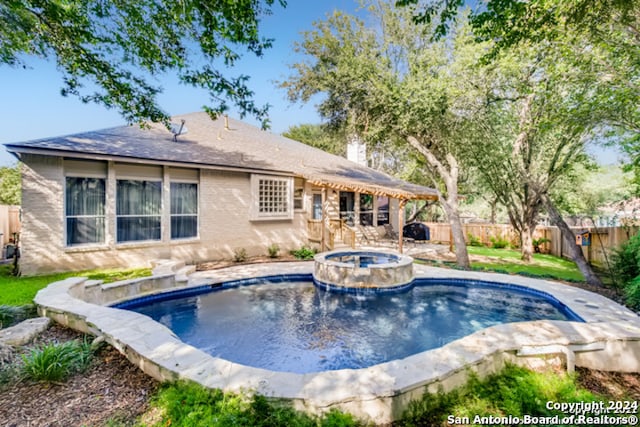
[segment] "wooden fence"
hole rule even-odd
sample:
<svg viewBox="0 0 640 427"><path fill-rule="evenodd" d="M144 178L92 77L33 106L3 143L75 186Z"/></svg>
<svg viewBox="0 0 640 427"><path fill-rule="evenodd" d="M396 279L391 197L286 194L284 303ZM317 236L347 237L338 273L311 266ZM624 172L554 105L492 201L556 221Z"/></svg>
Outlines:
<svg viewBox="0 0 640 427"><path fill-rule="evenodd" d="M591 245L582 247L585 258L591 263L598 265L605 265L609 262L612 251L628 240L632 236L640 231L640 226L630 227L571 227L576 234L586 231L591 232ZM485 245L490 246L493 239L499 238L508 240L513 247L519 247L519 236L509 224L463 224L464 233L468 244L471 236ZM541 251L552 255L568 257L567 246L560 237L560 230L556 227L540 226L535 229L533 239L545 238L551 241L541 245ZM429 227L431 241L449 244L451 238L450 225L443 223L424 223Z"/></svg>
<svg viewBox="0 0 640 427"><path fill-rule="evenodd" d="M13 236L13 233L17 233L21 231L20 206L4 205L0 205L0 252L2 247L8 243Z"/></svg>

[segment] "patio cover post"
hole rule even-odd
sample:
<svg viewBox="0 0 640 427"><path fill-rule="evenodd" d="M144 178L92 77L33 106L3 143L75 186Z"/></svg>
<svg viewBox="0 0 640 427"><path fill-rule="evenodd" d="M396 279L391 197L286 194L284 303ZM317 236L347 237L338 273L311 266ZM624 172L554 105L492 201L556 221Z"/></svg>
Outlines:
<svg viewBox="0 0 640 427"><path fill-rule="evenodd" d="M322 186L321 197L322 201L321 218L322 218L321 225L321 251L326 251L326 233L325 229L327 226L328 215L327 214L327 188Z"/></svg>
<svg viewBox="0 0 640 427"><path fill-rule="evenodd" d="M399 252L403 254L403 238L404 216L404 211L407 200L405 199L400 199L399 203L398 216L398 223L399 227L398 234L398 244Z"/></svg>

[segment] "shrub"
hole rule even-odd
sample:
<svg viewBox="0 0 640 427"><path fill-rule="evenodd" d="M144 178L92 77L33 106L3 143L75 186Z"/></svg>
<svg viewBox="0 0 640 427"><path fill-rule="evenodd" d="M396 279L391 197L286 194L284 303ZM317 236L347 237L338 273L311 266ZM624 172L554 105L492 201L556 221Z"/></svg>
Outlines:
<svg viewBox="0 0 640 427"><path fill-rule="evenodd" d="M270 258L277 258L279 255L280 248L279 247L277 244L272 244L267 248L268 250L268 254Z"/></svg>
<svg viewBox="0 0 640 427"><path fill-rule="evenodd" d="M86 337L82 343L75 341L70 341L60 344L58 343L48 344L32 349L30 353L22 356L24 364L22 370L25 376L37 381L56 382L64 380L73 373L84 371L89 366L92 356L91 346Z"/></svg>
<svg viewBox="0 0 640 427"><path fill-rule="evenodd" d="M640 310L640 276L638 276L626 284L624 289L625 301L628 306L636 310Z"/></svg>
<svg viewBox="0 0 640 427"><path fill-rule="evenodd" d="M533 416L544 416L563 415L559 411L547 409L544 403L549 401L566 402L590 402L598 400L591 392L577 387L575 377L565 374L555 374L547 372L538 373L512 365L507 365L502 371L481 380L473 374L465 386L448 393L424 394L421 400L412 402L398 423L399 426L431 425L445 425L448 414L472 419L476 416L503 416L507 414L520 417L526 414Z"/></svg>
<svg viewBox="0 0 640 427"><path fill-rule="evenodd" d="M18 377L19 379L19 371L15 364L0 364L0 388L5 385L15 382Z"/></svg>
<svg viewBox="0 0 640 427"><path fill-rule="evenodd" d="M248 257L247 252L245 248L234 249L234 262L238 262L238 263L246 261Z"/></svg>
<svg viewBox="0 0 640 427"><path fill-rule="evenodd" d="M31 304L26 305L18 306L0 305L0 329L3 328L9 327L24 320L29 318L36 317L37 313L35 305Z"/></svg>
<svg viewBox="0 0 640 427"><path fill-rule="evenodd" d="M634 279L640 275L640 233L637 233L626 242L621 245L618 249L614 250L612 258L613 262L613 270L616 274L618 280L620 284L625 285L629 283Z"/></svg>
<svg viewBox="0 0 640 427"><path fill-rule="evenodd" d="M306 246L302 246L300 249L291 251L291 253L295 258L303 260L308 260L313 259L314 255L316 254L316 250L313 249Z"/></svg>
<svg viewBox="0 0 640 427"><path fill-rule="evenodd" d="M467 234L468 241L468 245L471 246L475 246L477 247L484 246L480 238L470 233Z"/></svg>
<svg viewBox="0 0 640 427"><path fill-rule="evenodd" d="M490 239L493 248L498 249L502 249L506 248L510 246L510 241L502 236L491 236Z"/></svg>
<svg viewBox="0 0 640 427"><path fill-rule="evenodd" d="M551 240L547 238L543 237L540 238L532 240L532 244L534 248L534 252L537 253L541 253L541 246L542 244L551 242Z"/></svg>

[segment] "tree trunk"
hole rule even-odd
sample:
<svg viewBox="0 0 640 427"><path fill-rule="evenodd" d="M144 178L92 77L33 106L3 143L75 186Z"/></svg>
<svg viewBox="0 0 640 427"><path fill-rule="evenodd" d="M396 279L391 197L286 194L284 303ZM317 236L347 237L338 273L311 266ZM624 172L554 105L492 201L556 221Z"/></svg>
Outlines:
<svg viewBox="0 0 640 427"><path fill-rule="evenodd" d="M433 152L426 147L416 138L412 136L407 136L407 142L424 156L428 163L441 179L445 186L447 194L445 198L438 190L439 199L446 213L451 226L451 230L455 246L456 260L458 266L465 269L470 269L470 263L464 234L458 211L458 184L459 166L455 157L450 153L444 155L448 168L435 156Z"/></svg>
<svg viewBox="0 0 640 427"><path fill-rule="evenodd" d="M547 194L542 197L552 223L559 228L567 250L569 253L571 258L576 264L588 284L596 286L602 287L603 283L593 271L590 265L585 258L580 247L575 244L575 235L564 220L562 218L559 212Z"/></svg>
<svg viewBox="0 0 640 427"><path fill-rule="evenodd" d="M525 262L529 263L532 261L533 249L533 238L532 240L533 229L527 224L525 224L520 233L521 243L521 259Z"/></svg>
<svg viewBox="0 0 640 427"><path fill-rule="evenodd" d="M491 210L490 211L490 223L492 224L496 224L497 220L497 206L498 200L497 198L493 198L491 202L489 202Z"/></svg>
<svg viewBox="0 0 640 427"><path fill-rule="evenodd" d="M456 261L458 266L465 269L470 269L470 264L464 232L463 228L457 208L453 209L448 200L442 200L442 204L450 223L456 257Z"/></svg>
<svg viewBox="0 0 640 427"><path fill-rule="evenodd" d="M419 208L417 208L417 204L414 204L412 211L413 209L413 211L410 216L407 220L407 223L410 223L416 220L416 218L424 212L430 207L432 203L429 203L429 201L425 201L425 204L423 205Z"/></svg>

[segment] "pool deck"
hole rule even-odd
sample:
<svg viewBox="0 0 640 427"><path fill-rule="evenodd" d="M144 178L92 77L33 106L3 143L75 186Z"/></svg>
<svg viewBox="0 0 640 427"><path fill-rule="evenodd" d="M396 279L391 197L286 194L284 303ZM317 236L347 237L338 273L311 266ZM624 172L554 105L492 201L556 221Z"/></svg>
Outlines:
<svg viewBox="0 0 640 427"><path fill-rule="evenodd" d="M84 278L72 278L52 284L38 293L35 300L42 314L73 328L101 336L147 373L160 380L188 379L209 387L232 391L254 391L271 398L288 400L298 409L319 413L338 408L375 423L388 423L398 418L411 400L419 399L425 391L450 390L465 382L471 370L482 376L499 371L507 362L535 367L549 364L562 366L571 371L577 366L610 371L640 372L640 317L635 313L600 295L560 283L520 276L445 269L415 264L415 277L468 279L519 285L551 294L581 317L586 322L540 321L503 324L487 328L433 350L363 369L350 369L304 374L284 373L249 367L211 356L182 342L166 327L140 314L107 306L133 297L257 277L313 273L313 262L283 262L235 266L217 270L176 274L176 266L168 262L154 270L154 277L104 285Z"/></svg>

